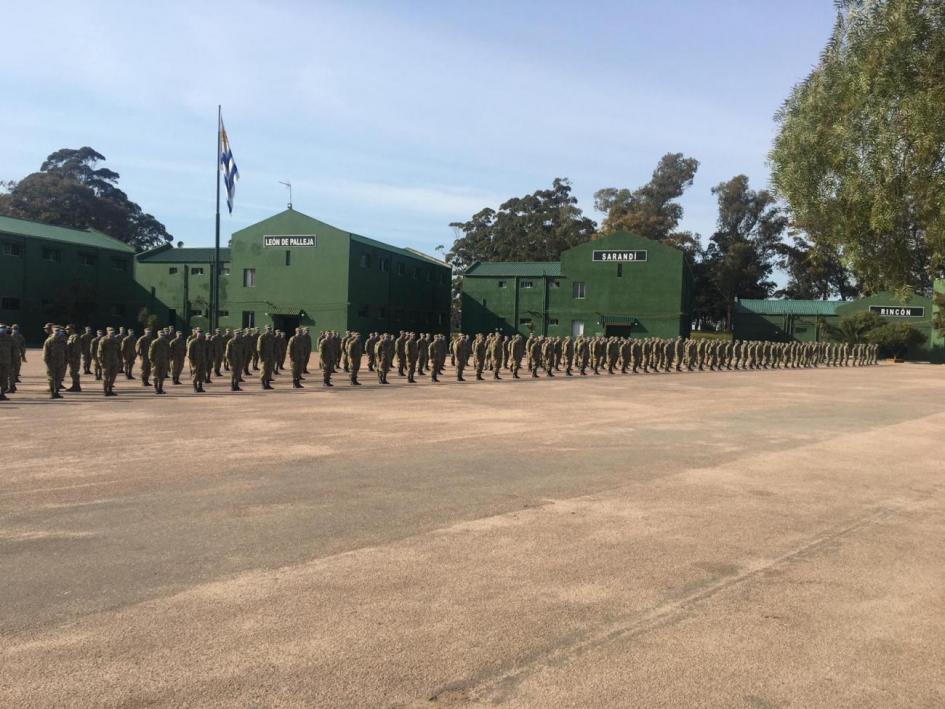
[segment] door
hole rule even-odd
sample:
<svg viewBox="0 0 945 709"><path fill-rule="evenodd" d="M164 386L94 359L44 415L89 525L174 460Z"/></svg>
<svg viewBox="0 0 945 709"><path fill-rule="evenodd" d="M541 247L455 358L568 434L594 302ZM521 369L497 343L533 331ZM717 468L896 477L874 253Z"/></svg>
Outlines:
<svg viewBox="0 0 945 709"><path fill-rule="evenodd" d="M584 321L576 320L571 320L571 336L574 337L583 336L584 332Z"/></svg>
<svg viewBox="0 0 945 709"><path fill-rule="evenodd" d="M605 330L605 335L608 337L629 337L631 333L631 325L606 325Z"/></svg>
<svg viewBox="0 0 945 709"><path fill-rule="evenodd" d="M300 324L300 317L297 315L272 315L275 330L280 330L290 336L294 334L296 329Z"/></svg>

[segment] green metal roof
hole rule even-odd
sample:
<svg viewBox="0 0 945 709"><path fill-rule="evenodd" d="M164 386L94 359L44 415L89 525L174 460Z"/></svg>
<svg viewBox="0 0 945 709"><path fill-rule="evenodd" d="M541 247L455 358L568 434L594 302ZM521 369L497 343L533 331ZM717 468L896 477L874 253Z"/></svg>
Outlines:
<svg viewBox="0 0 945 709"><path fill-rule="evenodd" d="M736 307L748 312L764 315L796 315L827 316L836 315L837 306L843 305L845 301L775 299L741 299L736 302Z"/></svg>
<svg viewBox="0 0 945 709"><path fill-rule="evenodd" d="M350 238L357 242L410 258L424 260L430 263L443 267L449 267L446 263L414 249L396 247L374 239L353 233L349 233Z"/></svg>
<svg viewBox="0 0 945 709"><path fill-rule="evenodd" d="M99 248L130 253L134 253L134 249L128 245L101 232L92 229L88 230L82 230L52 225L0 215L0 233L55 241L93 248Z"/></svg>
<svg viewBox="0 0 945 709"><path fill-rule="evenodd" d="M138 255L137 261L147 263L212 263L214 256L214 249L198 247L192 248L176 248L166 245ZM221 262L229 262L231 258L230 248L220 248L220 254Z"/></svg>
<svg viewBox="0 0 945 709"><path fill-rule="evenodd" d="M464 274L468 276L499 277L531 276L535 277L546 276L561 276L561 262L476 262Z"/></svg>

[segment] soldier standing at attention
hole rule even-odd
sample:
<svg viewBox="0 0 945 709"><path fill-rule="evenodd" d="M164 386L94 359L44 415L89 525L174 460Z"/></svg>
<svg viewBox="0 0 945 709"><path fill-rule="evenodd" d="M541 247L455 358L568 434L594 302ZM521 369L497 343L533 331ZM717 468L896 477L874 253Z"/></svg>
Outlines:
<svg viewBox="0 0 945 709"><path fill-rule="evenodd" d="M468 335L463 334L456 338L453 344L453 351L455 359L456 375L457 381L464 382L463 372L468 365L470 357L473 355L473 349L468 337ZM441 338L440 343L444 342ZM442 338L442 336L437 337Z"/></svg>
<svg viewBox="0 0 945 709"><path fill-rule="evenodd" d="M14 323L10 329L10 333L13 340L17 345L19 355L14 359L13 366L13 384L21 383L20 374L22 363L26 362L26 344L24 336L20 332L18 324Z"/></svg>
<svg viewBox="0 0 945 709"><path fill-rule="evenodd" d="M135 359L135 342L134 331L129 328L121 341L121 351L123 364L123 368L126 378L130 380L134 379L133 374L133 367Z"/></svg>
<svg viewBox="0 0 945 709"><path fill-rule="evenodd" d="M497 331L494 336L490 345L490 352L494 380L501 380L500 372L503 365L504 341L503 335Z"/></svg>
<svg viewBox="0 0 945 709"><path fill-rule="evenodd" d="M101 365L104 395L108 397L117 396L114 390L114 383L122 367L121 342L116 336L114 328L108 327L105 336L100 339L98 345L98 358Z"/></svg>
<svg viewBox="0 0 945 709"><path fill-rule="evenodd" d="M361 385L358 379L358 374L361 366L361 362L363 354L363 345L359 332L353 332L348 342L347 350L350 372L350 381L352 385L357 386Z"/></svg>
<svg viewBox="0 0 945 709"><path fill-rule="evenodd" d="M555 355L555 351L553 338L543 338L541 345L541 359L542 365L546 372L547 377L554 377Z"/></svg>
<svg viewBox="0 0 945 709"><path fill-rule="evenodd" d="M66 357L66 350L65 341L61 334L61 329L50 324L45 327L48 335L43 346L43 359L46 366L50 395L50 399L59 399L63 398L60 393L61 379L58 372L65 367Z"/></svg>
<svg viewBox="0 0 945 709"><path fill-rule="evenodd" d="M304 338L302 334L301 328L296 328L295 333L288 341L288 355L291 367L293 388L304 388L301 383L303 364L304 364L305 348Z"/></svg>
<svg viewBox="0 0 945 709"><path fill-rule="evenodd" d="M342 368L345 373L349 373L350 370L348 354L348 348L347 346L352 334L351 330L346 330L345 336L341 339L341 354Z"/></svg>
<svg viewBox="0 0 945 709"><path fill-rule="evenodd" d="M150 345L153 339L151 335L151 328L145 328L144 333L137 341L135 347L135 352L141 361L140 368L142 381L142 385L146 387L150 386L149 379L151 373L150 354Z"/></svg>
<svg viewBox="0 0 945 709"><path fill-rule="evenodd" d="M417 373L422 376L425 372L429 358L430 341L427 333L422 333L418 341L418 362Z"/></svg>
<svg viewBox="0 0 945 709"><path fill-rule="evenodd" d="M209 339L210 348L212 355L214 376L222 377L221 368L223 362L226 342L219 328L217 328Z"/></svg>
<svg viewBox="0 0 945 709"><path fill-rule="evenodd" d="M242 391L238 384L243 380L241 376L244 370L246 351L246 344L244 339L240 330L235 330L231 339L226 343L225 352L225 357L228 364L231 378L231 391Z"/></svg>
<svg viewBox="0 0 945 709"><path fill-rule="evenodd" d="M65 391L72 392L81 392L80 380L82 345L80 337L76 331L75 325L69 324L66 328L66 356L69 373L71 381L71 386Z"/></svg>
<svg viewBox="0 0 945 709"><path fill-rule="evenodd" d="M430 368L431 382L435 383L439 381L438 377L441 372L441 367L445 364L447 345L440 335L434 335L430 343Z"/></svg>
<svg viewBox="0 0 945 709"><path fill-rule="evenodd" d="M394 347L390 334L385 333L379 336L375 349L375 365L379 384L388 384L387 375L390 370Z"/></svg>
<svg viewBox="0 0 945 709"><path fill-rule="evenodd" d="M398 376L404 376L405 374L406 357L405 348L406 336L404 332L400 331L398 336L394 342L397 365Z"/></svg>
<svg viewBox="0 0 945 709"><path fill-rule="evenodd" d="M407 336L404 345L406 364L406 370L408 378L408 383L415 383L415 376L417 365L419 349L415 333L407 333Z"/></svg>
<svg viewBox="0 0 945 709"><path fill-rule="evenodd" d="M472 343L472 350L473 362L475 370L476 380L483 380L482 373L485 365L486 347L486 343L482 333L477 333Z"/></svg>
<svg viewBox="0 0 945 709"><path fill-rule="evenodd" d="M273 389L271 384L273 373L273 367L275 356L275 344L271 326L267 325L257 339L256 350L262 365L261 375L260 380L262 389L267 390Z"/></svg>
<svg viewBox="0 0 945 709"><path fill-rule="evenodd" d="M196 328L194 337L189 340L187 347L187 355L189 360L194 391L198 393L204 392L203 384L205 380L207 351L205 337L200 328Z"/></svg>
<svg viewBox="0 0 945 709"><path fill-rule="evenodd" d="M81 354L84 374L92 374L91 367L92 358L91 355L91 343L93 338L92 327L86 326L83 333L80 336Z"/></svg>
<svg viewBox="0 0 945 709"><path fill-rule="evenodd" d="M378 336L376 332L370 332L364 343L364 347L367 357L368 370L373 372L375 368L376 358L376 345L378 340Z"/></svg>
<svg viewBox="0 0 945 709"><path fill-rule="evenodd" d="M541 364L542 350L542 345L541 338L532 336L529 340L528 351L528 364L532 378L538 378L538 369Z"/></svg>
<svg viewBox="0 0 945 709"><path fill-rule="evenodd" d="M520 378L518 374L525 352L525 343L521 334L517 333L511 339L509 345L509 361L511 368L512 376L515 380Z"/></svg>
<svg viewBox="0 0 945 709"><path fill-rule="evenodd" d="M13 365L15 354L17 348L16 344L4 323L0 323L0 401L7 400L6 392L15 392L15 376L13 372Z"/></svg>
<svg viewBox="0 0 945 709"><path fill-rule="evenodd" d="M321 342L319 346L320 354L322 360L324 364L322 368L323 382L323 387L332 387L331 376L334 370L334 347L333 338L330 332Z"/></svg>
<svg viewBox="0 0 945 709"><path fill-rule="evenodd" d="M166 333L162 329L150 343L147 356L154 379L154 387L156 395L164 395L165 393L163 386L164 381L167 377L169 368L170 348Z"/></svg>
<svg viewBox="0 0 945 709"><path fill-rule="evenodd" d="M100 381L102 378L102 369L98 351L99 344L104 335L102 330L97 330L95 336L92 338L90 347L91 351L92 361L94 365L94 376L96 381Z"/></svg>
<svg viewBox="0 0 945 709"><path fill-rule="evenodd" d="M313 343L310 332L309 327L303 327L303 339L305 346L305 353L303 359L303 368L302 370L303 374L309 374L308 365L313 348Z"/></svg>
<svg viewBox="0 0 945 709"><path fill-rule="evenodd" d="M181 384L180 378L186 356L186 343L183 337L182 331L178 331L169 343L172 366L171 375L173 384L177 385Z"/></svg>

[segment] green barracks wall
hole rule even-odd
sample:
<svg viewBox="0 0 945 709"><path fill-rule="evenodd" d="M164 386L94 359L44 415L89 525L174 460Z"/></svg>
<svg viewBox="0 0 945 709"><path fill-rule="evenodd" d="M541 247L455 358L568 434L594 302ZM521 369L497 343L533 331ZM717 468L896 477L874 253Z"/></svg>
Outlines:
<svg viewBox="0 0 945 709"><path fill-rule="evenodd" d="M606 334L607 325L633 325L630 334L634 337L672 337L688 335L691 321L690 308L691 275L681 251L658 242L624 232L617 232L603 238L573 247L562 254L561 265L562 276L560 288L551 290L549 317L558 319L558 326L549 326L548 334L552 336L571 335L572 320L584 321L585 334ZM593 261L593 252L609 250L632 251L647 251L646 261L626 262ZM572 296L572 285L576 280L586 283L586 297L580 300Z"/></svg>
<svg viewBox="0 0 945 709"><path fill-rule="evenodd" d="M222 303L228 315L221 318L221 327L244 327L244 313L253 313L255 328L271 325L279 329L291 326L297 317L298 324L318 330L344 330L347 318L348 257L349 241L347 233L294 210L287 210L234 233L230 242L231 263L229 276L223 278L220 284L227 283L228 299ZM315 246L264 246L264 238L268 236L315 237ZM256 279L255 286L244 286L244 274L247 269L255 269Z"/></svg>
<svg viewBox="0 0 945 709"><path fill-rule="evenodd" d="M923 343L909 350L907 354L907 359L914 360L942 361L942 352L934 346L932 320L932 299L913 293L909 294L903 298L892 292L885 291L838 306L837 313L838 317L849 316L858 312L868 311L871 306L896 308L901 307L924 308L924 313L922 317L881 316L886 320L895 322L902 321L907 322L922 333L924 337Z"/></svg>
<svg viewBox="0 0 945 709"><path fill-rule="evenodd" d="M188 330L193 327L209 327L213 249L207 248L174 248L168 245L138 255L135 267L135 279L142 288L146 306L150 312L156 314L158 325L171 325L178 329ZM224 275L221 279L220 290L222 319L226 317L229 279ZM229 249L221 249L221 259L225 275L229 265Z"/></svg>
<svg viewBox="0 0 945 709"><path fill-rule="evenodd" d="M447 334L449 326L451 271L448 265L353 234L350 238L348 270L349 303L346 328L364 333L375 331L395 332L401 330Z"/></svg>
<svg viewBox="0 0 945 709"><path fill-rule="evenodd" d="M526 336L533 333L539 335L545 332L545 314L548 304L548 294L561 279L543 272L543 267L549 267L553 264L510 264L511 268L503 272L502 264L489 264L500 271L497 275L477 276L473 268L473 275L466 275L463 280L462 301L462 331L469 334L499 330L506 334L520 333ZM558 271L556 262L553 270ZM494 268L489 273L496 273Z"/></svg>
<svg viewBox="0 0 945 709"><path fill-rule="evenodd" d="M814 342L825 339L824 326L836 324L837 317L832 315L820 315L762 314L736 308L733 320L733 338L740 340L757 340Z"/></svg>
<svg viewBox="0 0 945 709"><path fill-rule="evenodd" d="M31 346L40 344L45 337L41 327L47 322L73 323L80 327L137 326L137 314L143 303L143 294L132 279L134 250L107 236L1 217L0 227L0 305L14 306L0 309L0 321L19 324L22 332ZM45 248L58 252L58 261L43 257Z"/></svg>

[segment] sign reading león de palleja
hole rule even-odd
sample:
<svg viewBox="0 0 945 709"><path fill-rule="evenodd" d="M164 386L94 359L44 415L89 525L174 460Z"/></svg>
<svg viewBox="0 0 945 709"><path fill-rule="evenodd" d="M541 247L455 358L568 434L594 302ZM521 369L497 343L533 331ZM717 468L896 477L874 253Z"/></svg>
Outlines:
<svg viewBox="0 0 945 709"><path fill-rule="evenodd" d="M647 261L647 250L593 250L593 261L608 262L630 262Z"/></svg>
<svg viewBox="0 0 945 709"><path fill-rule="evenodd" d="M307 234L305 235L264 235L264 247L316 247L316 234Z"/></svg>
<svg viewBox="0 0 945 709"><path fill-rule="evenodd" d="M895 317L924 317L925 307L880 306L870 306L870 312L876 313L882 316Z"/></svg>

